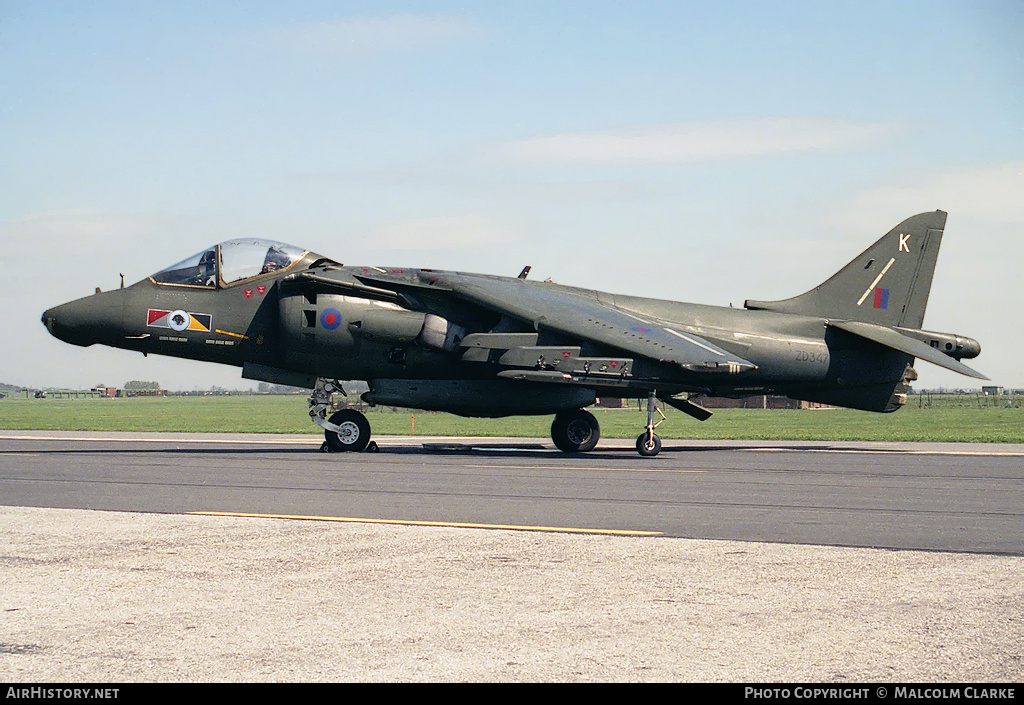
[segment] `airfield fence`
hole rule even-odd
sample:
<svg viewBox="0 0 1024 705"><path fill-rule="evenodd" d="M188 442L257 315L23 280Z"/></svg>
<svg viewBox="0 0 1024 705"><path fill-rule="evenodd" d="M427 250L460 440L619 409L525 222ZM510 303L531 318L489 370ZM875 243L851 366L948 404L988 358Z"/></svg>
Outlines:
<svg viewBox="0 0 1024 705"><path fill-rule="evenodd" d="M982 409L989 408L1020 408L1024 399L1024 395L1016 393L1002 394L985 394L980 392L960 393L940 393L923 392L911 396L908 400L908 406L915 406L920 409L933 409L972 408Z"/></svg>

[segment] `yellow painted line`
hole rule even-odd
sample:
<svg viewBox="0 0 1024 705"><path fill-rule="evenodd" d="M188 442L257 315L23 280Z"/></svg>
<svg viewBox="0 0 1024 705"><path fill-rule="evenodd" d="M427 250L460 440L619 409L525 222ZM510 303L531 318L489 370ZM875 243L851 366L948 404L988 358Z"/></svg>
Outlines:
<svg viewBox="0 0 1024 705"><path fill-rule="evenodd" d="M554 470L565 471L574 470L578 471L611 472L682 473L706 473L706 470L692 469L636 467L609 467L587 466L563 466L555 464L547 465L522 465L500 464L468 464L463 467L479 469L506 469L529 470Z"/></svg>
<svg viewBox="0 0 1024 705"><path fill-rule="evenodd" d="M248 336L219 329L215 329L214 332L231 336L242 339L248 339Z"/></svg>
<svg viewBox="0 0 1024 705"><path fill-rule="evenodd" d="M628 536L661 536L663 532L582 528L470 523L458 522L445 522L338 517L225 512L195 511L187 514L206 516L238 517L280 519L353 523L358 523L457 528L494 529L504 530L615 535Z"/></svg>

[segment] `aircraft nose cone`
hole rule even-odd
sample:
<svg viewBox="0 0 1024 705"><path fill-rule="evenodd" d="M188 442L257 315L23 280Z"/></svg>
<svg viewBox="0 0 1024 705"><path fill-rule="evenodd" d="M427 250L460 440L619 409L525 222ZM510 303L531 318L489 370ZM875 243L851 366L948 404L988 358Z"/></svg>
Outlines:
<svg viewBox="0 0 1024 705"><path fill-rule="evenodd" d="M59 325L57 321L56 309L59 307L55 307L45 311L42 315L41 320L42 324L46 327L49 333L59 338L61 337L57 332L59 329Z"/></svg>
<svg viewBox="0 0 1024 705"><path fill-rule="evenodd" d="M50 308L42 314L41 321L51 335L65 342L72 343L77 343L76 337L72 326L67 325L69 316L63 315L61 310L68 305Z"/></svg>
<svg viewBox="0 0 1024 705"><path fill-rule="evenodd" d="M101 342L121 334L121 321L122 307L119 295L98 294L50 308L43 313L41 319L42 323L53 336L65 342L76 345L87 346Z"/></svg>

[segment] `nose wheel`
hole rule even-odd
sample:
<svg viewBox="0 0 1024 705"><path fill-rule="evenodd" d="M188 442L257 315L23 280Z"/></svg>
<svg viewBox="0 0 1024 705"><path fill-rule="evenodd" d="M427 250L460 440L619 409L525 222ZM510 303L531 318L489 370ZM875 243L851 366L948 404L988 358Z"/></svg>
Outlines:
<svg viewBox="0 0 1024 705"><path fill-rule="evenodd" d="M644 457L653 457L659 454L661 450L662 444L660 437L654 433L654 429L667 418L656 405L656 391L651 391L648 396L647 407L647 424L644 432L639 435L636 441L636 448L639 454ZM656 422L654 421L655 413L661 416L661 419Z"/></svg>
<svg viewBox="0 0 1024 705"><path fill-rule="evenodd" d="M363 414L354 410L346 409L333 414L328 422L338 430L334 430L325 427L325 444L330 451L338 452L343 451L361 451L367 448L370 441L371 430L369 422Z"/></svg>
<svg viewBox="0 0 1024 705"><path fill-rule="evenodd" d="M331 407L331 395L335 393L345 394L340 381L318 378L312 394L308 401L310 409L309 414L312 421L324 429L325 441L320 448L321 452L361 451L365 450L377 451L377 444L370 441L371 429L369 422L363 414L353 409L343 409L326 418L326 413Z"/></svg>

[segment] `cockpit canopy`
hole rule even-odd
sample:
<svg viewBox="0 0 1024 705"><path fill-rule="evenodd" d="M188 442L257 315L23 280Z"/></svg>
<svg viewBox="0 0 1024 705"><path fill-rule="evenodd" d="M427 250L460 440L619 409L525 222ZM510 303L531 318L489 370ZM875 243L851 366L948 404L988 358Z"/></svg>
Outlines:
<svg viewBox="0 0 1024 705"><path fill-rule="evenodd" d="M256 277L288 269L307 254L308 250L273 241L251 238L242 238L223 242L188 258L151 276L151 280L158 284L165 284L214 288L233 284Z"/></svg>

